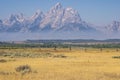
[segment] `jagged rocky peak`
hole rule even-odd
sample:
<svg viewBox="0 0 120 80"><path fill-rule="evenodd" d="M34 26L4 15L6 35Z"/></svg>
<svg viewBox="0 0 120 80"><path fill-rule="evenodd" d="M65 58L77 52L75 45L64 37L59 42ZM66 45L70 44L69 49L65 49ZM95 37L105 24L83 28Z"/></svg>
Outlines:
<svg viewBox="0 0 120 80"><path fill-rule="evenodd" d="M118 27L119 25L120 27L120 22L118 21L113 21L111 25L114 26Z"/></svg>
<svg viewBox="0 0 120 80"><path fill-rule="evenodd" d="M0 24L4 23L2 22L4 21L0 20Z"/></svg>
<svg viewBox="0 0 120 80"><path fill-rule="evenodd" d="M58 3L50 9L46 14L44 18L41 22L40 27L43 28L47 27L56 28L61 27L61 21L63 17L64 13L64 9L63 9L61 4L59 3Z"/></svg>
<svg viewBox="0 0 120 80"><path fill-rule="evenodd" d="M0 22L0 30L1 28L2 26L3 28L3 23L1 19Z"/></svg>
<svg viewBox="0 0 120 80"><path fill-rule="evenodd" d="M19 13L21 14L16 14L16 18L20 21L23 21L25 19L23 13Z"/></svg>
<svg viewBox="0 0 120 80"><path fill-rule="evenodd" d="M63 22L67 22L76 23L80 23L81 21L81 20L80 16L78 12L72 8L66 8L64 13L64 17Z"/></svg>
<svg viewBox="0 0 120 80"><path fill-rule="evenodd" d="M75 23L81 23L81 19L78 12L72 8L63 8L61 4L59 3L56 4L56 5L51 8L45 16L45 17L42 21L40 25L40 27L44 28L44 27L48 26L52 28L56 29L60 28L64 26L64 24Z"/></svg>
<svg viewBox="0 0 120 80"><path fill-rule="evenodd" d="M17 22L15 21L22 22L25 20L25 19L23 15L23 13L18 13L20 14L11 14L10 17L5 21L8 23Z"/></svg>
<svg viewBox="0 0 120 80"><path fill-rule="evenodd" d="M48 12L50 14L56 13L62 11L63 11L63 7L62 7L61 3L57 3L56 5L51 8Z"/></svg>
<svg viewBox="0 0 120 80"><path fill-rule="evenodd" d="M13 24L17 21L16 16L13 14L11 14L8 19L7 18L4 22L4 24L9 26Z"/></svg>
<svg viewBox="0 0 120 80"><path fill-rule="evenodd" d="M115 32L115 33L120 31L120 22L118 21L113 21L113 22L105 28L108 28L106 29L110 31Z"/></svg>
<svg viewBox="0 0 120 80"><path fill-rule="evenodd" d="M113 21L113 24L112 22L111 27L114 29L112 30L119 31L120 31L120 22L118 21Z"/></svg>
<svg viewBox="0 0 120 80"><path fill-rule="evenodd" d="M37 10L31 18L33 20L34 20L39 17L39 18L43 18L44 17L44 13L40 10Z"/></svg>
<svg viewBox="0 0 120 80"><path fill-rule="evenodd" d="M55 6L54 6L51 8L57 10L62 9L62 7L61 3L58 2Z"/></svg>
<svg viewBox="0 0 120 80"><path fill-rule="evenodd" d="M17 20L16 17L17 19L16 15L13 14L12 13L8 19L8 21L13 22L11 21Z"/></svg>
<svg viewBox="0 0 120 80"><path fill-rule="evenodd" d="M66 8L66 11L70 13L69 14L73 15L78 17L79 15L78 11L72 8Z"/></svg>

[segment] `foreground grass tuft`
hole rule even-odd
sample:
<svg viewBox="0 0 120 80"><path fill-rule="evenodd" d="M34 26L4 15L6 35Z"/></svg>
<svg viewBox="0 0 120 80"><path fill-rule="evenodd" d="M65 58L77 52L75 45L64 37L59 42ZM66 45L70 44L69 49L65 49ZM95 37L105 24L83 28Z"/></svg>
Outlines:
<svg viewBox="0 0 120 80"><path fill-rule="evenodd" d="M15 68L16 72L18 72L22 74L23 75L27 73L28 73L32 72L31 67L28 65L21 65Z"/></svg>
<svg viewBox="0 0 120 80"><path fill-rule="evenodd" d="M4 63L8 61L4 59L0 59L0 63Z"/></svg>
<svg viewBox="0 0 120 80"><path fill-rule="evenodd" d="M120 56L113 56L112 58L116 59L120 59Z"/></svg>

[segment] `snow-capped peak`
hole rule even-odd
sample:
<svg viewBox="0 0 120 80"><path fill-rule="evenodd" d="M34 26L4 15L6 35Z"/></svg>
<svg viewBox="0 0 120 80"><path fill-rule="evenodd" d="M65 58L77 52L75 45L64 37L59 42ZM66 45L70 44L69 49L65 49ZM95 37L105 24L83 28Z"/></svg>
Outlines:
<svg viewBox="0 0 120 80"><path fill-rule="evenodd" d="M66 8L64 12L64 17L62 21L64 23L71 23L69 22L74 23L80 23L81 21L81 19L78 12L72 8Z"/></svg>
<svg viewBox="0 0 120 80"><path fill-rule="evenodd" d="M23 13L18 13L20 14L11 14L10 18L8 19L11 21L16 20L20 22L23 22L25 18L24 19Z"/></svg>
<svg viewBox="0 0 120 80"><path fill-rule="evenodd" d="M120 22L118 21L113 21L111 25L114 25L119 26L120 24Z"/></svg>
<svg viewBox="0 0 120 80"><path fill-rule="evenodd" d="M111 24L106 27L106 29L110 31L115 32L115 33L120 31L120 22L118 21L113 21Z"/></svg>
<svg viewBox="0 0 120 80"><path fill-rule="evenodd" d="M73 8L69 7L70 8L66 8L66 11L68 11L72 14L76 14L79 15L79 13L75 10Z"/></svg>
<svg viewBox="0 0 120 80"><path fill-rule="evenodd" d="M53 8L54 9L58 10L59 9L63 8L62 7L61 3L58 2Z"/></svg>
<svg viewBox="0 0 120 80"><path fill-rule="evenodd" d="M25 19L22 13L18 14L11 14L9 18L3 22L5 23L4 24L8 25L11 24L9 25L16 23L14 22L18 22L22 23Z"/></svg>
<svg viewBox="0 0 120 80"><path fill-rule="evenodd" d="M13 14L11 14L9 18L8 17L7 22L11 23L12 22L17 20L17 16Z"/></svg>
<svg viewBox="0 0 120 80"><path fill-rule="evenodd" d="M3 23L1 19L0 22L1 25Z"/></svg>
<svg viewBox="0 0 120 80"><path fill-rule="evenodd" d="M120 30L120 22L118 21L113 21L111 25L111 27L114 28L112 29L116 31Z"/></svg>
<svg viewBox="0 0 120 80"><path fill-rule="evenodd" d="M53 14L51 13L55 13L61 10L63 10L63 8L61 4L59 3L56 4L56 5L52 7L48 13Z"/></svg>
<svg viewBox="0 0 120 80"><path fill-rule="evenodd" d="M51 8L45 16L45 17L41 22L40 27L43 28L47 26L48 26L54 29L58 29L65 25L65 24L76 23L81 23L81 19L78 12L72 8L63 8L61 4L59 3L58 3L53 7Z"/></svg>
<svg viewBox="0 0 120 80"><path fill-rule="evenodd" d="M23 22L25 18L24 17L23 13L18 14L16 16L18 21L22 22L22 20Z"/></svg>
<svg viewBox="0 0 120 80"><path fill-rule="evenodd" d="M39 17L43 18L44 15L42 11L38 10L37 10L31 18L31 20L34 20Z"/></svg>
<svg viewBox="0 0 120 80"><path fill-rule="evenodd" d="M41 22L40 27L43 28L47 26L51 26L50 27L55 29L56 28L61 27L61 21L64 14L64 9L63 9L61 4L59 3L58 3L50 9L46 14L44 18Z"/></svg>

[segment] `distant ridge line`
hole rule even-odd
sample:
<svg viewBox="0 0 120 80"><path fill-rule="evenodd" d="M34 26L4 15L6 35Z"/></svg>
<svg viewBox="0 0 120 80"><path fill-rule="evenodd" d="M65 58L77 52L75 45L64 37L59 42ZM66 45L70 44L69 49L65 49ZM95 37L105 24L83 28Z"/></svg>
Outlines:
<svg viewBox="0 0 120 80"><path fill-rule="evenodd" d="M89 39L43 39L41 40L27 40L24 42L74 42L72 43L76 42L74 43L81 42L79 43L84 42L120 42L120 39L109 39L103 40Z"/></svg>

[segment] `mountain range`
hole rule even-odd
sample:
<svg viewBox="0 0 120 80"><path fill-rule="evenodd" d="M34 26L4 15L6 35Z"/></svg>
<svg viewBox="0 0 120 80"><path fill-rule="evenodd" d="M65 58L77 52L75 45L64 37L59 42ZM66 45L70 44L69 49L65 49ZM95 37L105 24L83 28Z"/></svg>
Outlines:
<svg viewBox="0 0 120 80"><path fill-rule="evenodd" d="M72 36L73 34L78 36L82 34L92 35L95 34L95 35L100 34L98 35L107 34L113 34L120 33L120 22L118 21L113 21L110 25L106 26L96 26L92 24L86 22L81 19L80 15L77 10L72 9L74 8L67 7L69 8L65 8L59 3L56 4L56 5L52 7L49 11L45 13L39 10L36 11L32 17L27 18L22 14L24 13L16 14L11 14L8 19L2 20L0 20L0 32L20 32L24 33L26 32L33 33L31 32L44 33L51 33L55 35L61 34L62 35L66 34L66 33Z"/></svg>

